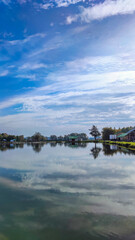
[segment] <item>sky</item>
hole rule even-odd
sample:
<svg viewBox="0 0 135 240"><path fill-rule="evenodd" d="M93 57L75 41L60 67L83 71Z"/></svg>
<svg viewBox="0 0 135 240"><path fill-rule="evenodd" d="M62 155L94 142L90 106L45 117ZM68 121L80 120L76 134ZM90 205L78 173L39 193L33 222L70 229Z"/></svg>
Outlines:
<svg viewBox="0 0 135 240"><path fill-rule="evenodd" d="M52 134L61 135L73 132L84 132L88 134L88 130L94 123L100 130L104 127L112 127L135 126L135 26L135 0L25 0L0 0L0 106L0 132L6 132L10 134L23 134L26 136L31 135L38 131L47 136Z"/></svg>

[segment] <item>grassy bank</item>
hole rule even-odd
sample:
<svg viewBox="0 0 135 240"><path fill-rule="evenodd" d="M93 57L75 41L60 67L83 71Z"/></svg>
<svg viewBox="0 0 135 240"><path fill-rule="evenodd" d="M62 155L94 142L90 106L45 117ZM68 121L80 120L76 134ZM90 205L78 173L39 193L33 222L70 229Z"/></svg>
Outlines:
<svg viewBox="0 0 135 240"><path fill-rule="evenodd" d="M124 147L130 150L134 150L135 152L135 142L125 142L115 141L111 141L107 140L109 141L102 141L103 143L110 144L115 144L119 146Z"/></svg>

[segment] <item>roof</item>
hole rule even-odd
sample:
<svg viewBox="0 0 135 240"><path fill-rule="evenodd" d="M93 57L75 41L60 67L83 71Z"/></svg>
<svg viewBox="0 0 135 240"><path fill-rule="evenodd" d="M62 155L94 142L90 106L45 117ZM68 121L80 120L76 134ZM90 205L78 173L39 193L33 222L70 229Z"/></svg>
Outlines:
<svg viewBox="0 0 135 240"><path fill-rule="evenodd" d="M133 131L135 131L135 128L130 130L126 133L127 135Z"/></svg>
<svg viewBox="0 0 135 240"><path fill-rule="evenodd" d="M126 133L124 133L118 136L119 138L124 137L128 134Z"/></svg>
<svg viewBox="0 0 135 240"><path fill-rule="evenodd" d="M119 138L127 136L129 134L134 131L135 131L135 128L130 130L126 133L121 134L117 137L121 137Z"/></svg>

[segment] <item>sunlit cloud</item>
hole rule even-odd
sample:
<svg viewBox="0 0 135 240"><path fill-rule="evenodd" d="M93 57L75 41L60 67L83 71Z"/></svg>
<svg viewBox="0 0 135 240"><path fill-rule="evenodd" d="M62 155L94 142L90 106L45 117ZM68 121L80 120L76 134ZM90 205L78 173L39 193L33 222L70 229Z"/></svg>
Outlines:
<svg viewBox="0 0 135 240"><path fill-rule="evenodd" d="M56 3L58 7L66 7L70 5L71 4L75 4L81 2L85 2L85 0L55 0L55 4Z"/></svg>
<svg viewBox="0 0 135 240"><path fill-rule="evenodd" d="M102 3L96 4L93 6L87 8L83 7L81 9L80 13L76 15L72 15L67 17L67 23L70 24L75 21L79 20L83 22L87 22L88 23L94 20L101 20L105 18L118 15L122 15L133 14L135 11L135 1L133 0L116 0L114 1L110 0L106 0Z"/></svg>
<svg viewBox="0 0 135 240"><path fill-rule="evenodd" d="M56 8L59 7L57 8L64 7L68 7L69 5L73 5L78 3L82 3L80 2L84 3L86 1L84 0L52 0L48 3L44 3L36 4L36 7L38 7L45 10L49 10L48 9L56 7Z"/></svg>
<svg viewBox="0 0 135 240"><path fill-rule="evenodd" d="M8 28L1 32L0 59L1 94L0 115L0 123L5 130L5 132L13 130L19 133L20 129L24 129L24 134L31 133L38 128L44 132L44 126L46 126L48 136L53 131L59 133L74 131L87 131L89 124L96 124L101 128L105 125L117 126L130 125L134 124L135 80L134 82L135 70L135 51L134 47L135 33L133 30L134 20L134 15L130 17L126 15L134 13L134 3L132 10L130 5L127 0L107 1L62 1L37 2L39 4L52 4L44 6L46 11L35 11L35 6L30 0L28 4L31 17L27 23L27 27L21 23L22 29L17 29L15 33L13 28L9 35L4 33L9 33ZM65 25L65 19L68 16L75 17L76 25ZM116 15L125 15L124 18L112 18L107 21L90 21L104 18ZM58 14L57 20L53 15L53 17L49 18L51 10ZM90 14L83 14L85 10L92 11ZM81 12L78 13L79 5L83 6ZM2 5L4 9L10 8ZM28 7L26 2L23 7ZM18 9L23 5L17 5ZM38 19L38 23L32 24ZM32 16L37 16L36 20ZM40 23L42 17L42 25ZM83 24L80 23L79 18Z"/></svg>

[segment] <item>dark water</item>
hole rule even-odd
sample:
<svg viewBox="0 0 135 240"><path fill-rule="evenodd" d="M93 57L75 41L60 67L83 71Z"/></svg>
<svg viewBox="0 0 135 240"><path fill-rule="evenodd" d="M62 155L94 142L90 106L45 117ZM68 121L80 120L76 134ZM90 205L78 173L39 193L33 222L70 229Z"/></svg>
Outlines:
<svg viewBox="0 0 135 240"><path fill-rule="evenodd" d="M15 145L0 146L0 240L95 240L119 240L131 240L135 239L135 156L133 152L129 152L124 149L117 149L116 146L107 146L100 144L82 144L78 145L58 144L53 143L51 144Z"/></svg>

